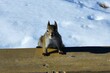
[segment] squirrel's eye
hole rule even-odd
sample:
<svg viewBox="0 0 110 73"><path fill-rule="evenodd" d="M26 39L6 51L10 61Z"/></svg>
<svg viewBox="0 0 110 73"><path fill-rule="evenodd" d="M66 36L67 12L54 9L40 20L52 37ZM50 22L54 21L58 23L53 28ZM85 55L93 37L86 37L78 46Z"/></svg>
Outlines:
<svg viewBox="0 0 110 73"><path fill-rule="evenodd" d="M46 31L49 32L49 30Z"/></svg>

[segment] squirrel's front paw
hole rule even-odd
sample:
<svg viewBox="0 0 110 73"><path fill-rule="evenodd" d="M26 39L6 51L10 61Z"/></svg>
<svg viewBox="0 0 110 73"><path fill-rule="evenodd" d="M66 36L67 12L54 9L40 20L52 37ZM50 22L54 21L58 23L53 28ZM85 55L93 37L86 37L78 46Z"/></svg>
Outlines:
<svg viewBox="0 0 110 73"><path fill-rule="evenodd" d="M62 51L59 51L59 54L65 55L66 53Z"/></svg>
<svg viewBox="0 0 110 73"><path fill-rule="evenodd" d="M49 53L42 53L42 55L47 56L49 56Z"/></svg>

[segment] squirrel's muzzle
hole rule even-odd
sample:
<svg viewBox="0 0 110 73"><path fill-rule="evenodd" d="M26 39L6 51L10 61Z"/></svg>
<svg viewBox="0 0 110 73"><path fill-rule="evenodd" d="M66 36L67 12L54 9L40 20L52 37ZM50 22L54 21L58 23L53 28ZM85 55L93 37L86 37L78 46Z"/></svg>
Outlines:
<svg viewBox="0 0 110 73"><path fill-rule="evenodd" d="M53 31L51 34L51 37L55 36L54 35Z"/></svg>

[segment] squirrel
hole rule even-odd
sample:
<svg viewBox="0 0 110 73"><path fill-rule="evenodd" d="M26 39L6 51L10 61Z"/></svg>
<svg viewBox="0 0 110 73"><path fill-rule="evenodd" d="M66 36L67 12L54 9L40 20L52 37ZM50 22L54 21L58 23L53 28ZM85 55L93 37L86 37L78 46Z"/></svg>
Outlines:
<svg viewBox="0 0 110 73"><path fill-rule="evenodd" d="M64 54L63 49L65 47L62 41L62 38L58 31L57 23L55 20L54 25L49 23L51 22L49 21L48 20L47 29L47 30L44 35L41 36L38 42L38 46L36 47L40 47L43 48L43 52L42 55L47 56L49 55L47 54L49 54L47 49L50 48L56 48L58 50L59 54Z"/></svg>

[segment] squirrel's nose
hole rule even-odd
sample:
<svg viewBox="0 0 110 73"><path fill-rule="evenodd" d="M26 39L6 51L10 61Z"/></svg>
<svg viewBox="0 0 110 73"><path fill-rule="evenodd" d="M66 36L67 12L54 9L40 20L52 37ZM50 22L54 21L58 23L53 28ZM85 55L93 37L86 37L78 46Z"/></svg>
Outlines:
<svg viewBox="0 0 110 73"><path fill-rule="evenodd" d="M52 38L54 35L54 33L51 33Z"/></svg>

